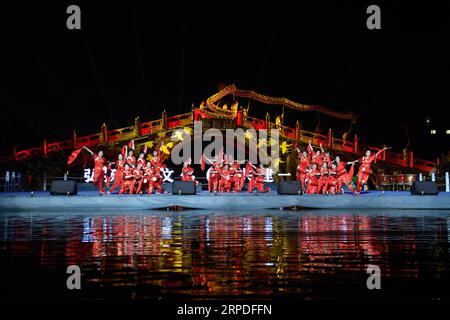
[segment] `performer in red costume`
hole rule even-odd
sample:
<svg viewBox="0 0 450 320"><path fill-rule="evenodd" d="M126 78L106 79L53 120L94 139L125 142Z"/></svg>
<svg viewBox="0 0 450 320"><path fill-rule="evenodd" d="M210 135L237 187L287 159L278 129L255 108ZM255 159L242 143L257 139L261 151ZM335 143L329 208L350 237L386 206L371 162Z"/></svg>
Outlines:
<svg viewBox="0 0 450 320"><path fill-rule="evenodd" d="M252 165L253 171L252 178L248 185L248 192L253 192L254 187L255 189L256 187L259 192L265 192L263 193L269 192L271 191L269 187L265 187L264 184L266 170L263 165L264 164L260 164L259 168L256 167Z"/></svg>
<svg viewBox="0 0 450 320"><path fill-rule="evenodd" d="M139 166L139 164L143 167L141 168L145 168L146 166L145 153L141 152L143 153L140 153L136 162Z"/></svg>
<svg viewBox="0 0 450 320"><path fill-rule="evenodd" d="M317 168L321 168L322 167L323 159L321 155L321 151L319 150L318 149L315 153L311 144L311 139L309 142L308 149L308 153L310 156L310 161L311 163L315 163L317 164ZM322 148L322 144L320 144L320 149L323 150Z"/></svg>
<svg viewBox="0 0 450 320"><path fill-rule="evenodd" d="M136 165L136 159L133 154L134 154L134 151L132 150L131 149L128 153L128 155L125 160L126 160L126 162L129 166L134 168Z"/></svg>
<svg viewBox="0 0 450 320"><path fill-rule="evenodd" d="M233 187L233 192L239 192L242 190L244 183L244 177L243 172L238 161L233 161L233 159L230 163L230 166L233 171L233 176L232 181L234 188Z"/></svg>
<svg viewBox="0 0 450 320"><path fill-rule="evenodd" d="M105 165L106 161L104 157L103 156L103 151L99 151L98 154L94 154L94 152L88 148L84 146L83 148L87 151L93 156L94 160L94 169L93 184L99 188L100 195L104 194L103 182L104 184L104 172L103 168Z"/></svg>
<svg viewBox="0 0 450 320"><path fill-rule="evenodd" d="M133 193L134 189L135 187L136 189L136 194L140 194L142 193L141 191L143 180L143 174L142 167L139 163L136 168L133 171L134 181L132 184L132 190L130 190L130 193Z"/></svg>
<svg viewBox="0 0 450 320"><path fill-rule="evenodd" d="M190 161L186 161L188 162L184 162L182 172L182 181L195 181L196 185L198 185L198 181L196 181L194 175L193 177L194 170L190 165Z"/></svg>
<svg viewBox="0 0 450 320"><path fill-rule="evenodd" d="M213 160L210 171L209 170L208 190L210 192L218 193L219 181L220 174L219 169L219 165L217 161L215 160Z"/></svg>
<svg viewBox="0 0 450 320"><path fill-rule="evenodd" d="M332 163L331 157L329 151L325 151L325 153L322 148L322 162L327 164L328 167L331 167Z"/></svg>
<svg viewBox="0 0 450 320"><path fill-rule="evenodd" d="M378 155L388 149L388 148L385 147L374 155L372 153L370 150L367 150L365 154L362 158L358 159L353 162L360 162L360 166L359 168L357 177L358 177L357 185L355 194L359 194L364 185L367 183L371 173L372 173L371 166L374 161L375 163L378 156Z"/></svg>
<svg viewBox="0 0 450 320"><path fill-rule="evenodd" d="M163 161L162 160L160 148L159 148L152 153L152 157L150 161L151 161L152 165L155 169L160 170L160 169L163 165ZM164 144L162 141L161 146Z"/></svg>
<svg viewBox="0 0 450 320"><path fill-rule="evenodd" d="M125 161L122 154L120 154L119 153L118 158L115 163L116 171L114 177L114 182L112 187L110 190L110 192L114 192L119 186L122 182L123 178L123 174L125 167Z"/></svg>
<svg viewBox="0 0 450 320"><path fill-rule="evenodd" d="M341 161L339 156L336 156L334 162L336 165L337 178L336 193L343 193L342 184L346 184L350 191L355 192L355 191L352 184L352 180L354 172L354 162L345 162ZM349 171L347 173L346 167L349 163L350 164L352 165Z"/></svg>
<svg viewBox="0 0 450 320"><path fill-rule="evenodd" d="M220 173L220 187L222 192L230 192L232 185L233 173L233 169L230 168L228 164L225 164L223 168Z"/></svg>
<svg viewBox="0 0 450 320"><path fill-rule="evenodd" d="M318 185L320 174L320 173L317 169L317 164L315 163L313 163L307 174L309 182L308 183L307 190L307 194L314 194L318 192Z"/></svg>
<svg viewBox="0 0 450 320"><path fill-rule="evenodd" d="M338 180L337 177L336 165L337 164L333 163L331 164L331 168L329 168L328 175L327 183L326 184L326 188L324 185L322 192L324 194L336 194L336 189Z"/></svg>
<svg viewBox="0 0 450 320"><path fill-rule="evenodd" d="M305 190L306 184L306 180L305 182L306 176L306 170L310 165L310 156L309 156L307 151L303 151L299 159L299 162L297 168L296 180L301 182L302 190ZM299 154L300 156L300 151Z"/></svg>
<svg viewBox="0 0 450 320"><path fill-rule="evenodd" d="M156 170L156 168L153 168L153 172L150 179L150 185L149 194L153 194L152 193L154 189L156 194L163 193L164 193L163 184L163 177L160 170Z"/></svg>
<svg viewBox="0 0 450 320"><path fill-rule="evenodd" d="M328 187L327 184L328 180L329 172L328 166L326 162L324 162L323 161L322 166L320 169L320 177L318 180L317 194L318 193L320 193L325 194Z"/></svg>
<svg viewBox="0 0 450 320"><path fill-rule="evenodd" d="M119 194L129 193L132 194L133 192L133 185L134 181L133 170L129 165L130 164L125 164L123 174L123 179L121 184L121 188L119 192Z"/></svg>

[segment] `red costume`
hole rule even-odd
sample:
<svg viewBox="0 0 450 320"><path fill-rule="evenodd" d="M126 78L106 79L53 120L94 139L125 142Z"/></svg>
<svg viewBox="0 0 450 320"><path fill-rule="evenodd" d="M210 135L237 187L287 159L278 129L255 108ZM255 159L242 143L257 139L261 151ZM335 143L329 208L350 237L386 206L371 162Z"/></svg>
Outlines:
<svg viewBox="0 0 450 320"><path fill-rule="evenodd" d="M103 185L104 181L104 173L103 168L105 164L106 161L104 157L101 157L95 154L93 154L94 162L94 169L93 184L99 188L100 193L104 193Z"/></svg>
<svg viewBox="0 0 450 320"><path fill-rule="evenodd" d="M126 159L126 163L129 164L130 167L135 167L136 163L136 158L133 156L127 156Z"/></svg>
<svg viewBox="0 0 450 320"><path fill-rule="evenodd" d="M259 192L269 192L271 188L267 187L264 187L265 173L265 169L259 168L257 168L257 169L253 171L252 179L250 181L248 185L248 192L252 192L255 187L256 187Z"/></svg>
<svg viewBox="0 0 450 320"><path fill-rule="evenodd" d="M146 160L143 158L138 158L137 161L137 165L141 164L142 168L145 168L146 166Z"/></svg>
<svg viewBox="0 0 450 320"><path fill-rule="evenodd" d="M123 160L117 160L116 163L116 171L114 177L114 182L112 187L110 191L112 192L117 188L118 188L121 183L122 183L124 170L125 170L124 165L125 167L125 161Z"/></svg>
<svg viewBox="0 0 450 320"><path fill-rule="evenodd" d="M371 173L372 173L371 167L372 163L376 160L377 155L372 155L368 157L364 156L360 159L360 165L358 173L358 178L356 191L359 193L361 189L367 182Z"/></svg>
<svg viewBox="0 0 450 320"><path fill-rule="evenodd" d="M313 194L317 193L318 189L318 185L320 173L317 169L311 169L307 174L309 182L308 184L307 191L308 194Z"/></svg>
<svg viewBox="0 0 450 320"><path fill-rule="evenodd" d="M159 170L158 171L154 170L153 169L153 173L150 179L150 183L149 194L151 194L155 189L155 193L162 193L164 192L163 185L163 178Z"/></svg>
<svg viewBox="0 0 450 320"><path fill-rule="evenodd" d="M188 165L185 167L183 167L182 172L182 181L196 181L195 182L197 186L199 182L194 180L193 174L194 172L194 169Z"/></svg>
<svg viewBox="0 0 450 320"><path fill-rule="evenodd" d="M310 157L308 156L301 156L299 160L299 165L298 163L297 169L296 180L301 182L302 189L305 189L306 170L310 165Z"/></svg>
<svg viewBox="0 0 450 320"><path fill-rule="evenodd" d="M233 169L229 168L227 169L223 168L221 172L220 183L220 188L222 192L229 192L231 189L232 185L233 173Z"/></svg>
<svg viewBox="0 0 450 320"><path fill-rule="evenodd" d="M238 162L235 162L232 168L234 173L233 175L232 182L234 186L234 192L239 192L242 190L244 183L244 178L243 171L242 171Z"/></svg>
<svg viewBox="0 0 450 320"><path fill-rule="evenodd" d="M134 182L133 169L131 168L127 169L126 168L123 172L123 180L121 186L120 192L119 193L121 194L129 192L130 194L133 193L133 184Z"/></svg>
<svg viewBox="0 0 450 320"><path fill-rule="evenodd" d="M324 194L328 193L331 194L335 194L336 192L338 179L337 178L337 171L336 173L335 169L330 169L328 173L329 174L328 177L327 181L326 186L323 187L322 192Z"/></svg>
<svg viewBox="0 0 450 320"><path fill-rule="evenodd" d="M354 167L353 163L348 173L346 167L346 163L341 161L340 161L335 169L337 174L337 181L336 192L338 193L342 193L342 183L346 184L349 189L353 192L355 191L351 183L353 176L354 171Z"/></svg>
<svg viewBox="0 0 450 320"><path fill-rule="evenodd" d="M143 181L143 172L137 168L133 170L134 179L132 185L133 190L130 190L130 193L133 193L134 188L136 188L136 194L140 194Z"/></svg>
<svg viewBox="0 0 450 320"><path fill-rule="evenodd" d="M322 168L320 170L320 177L318 180L318 186L317 193L326 193L327 188L328 188L327 184L328 180L329 171L328 167L323 167L322 165Z"/></svg>
<svg viewBox="0 0 450 320"><path fill-rule="evenodd" d="M150 161L152 165L155 169L160 170L158 169L162 167L161 151L157 150L157 155L152 157Z"/></svg>
<svg viewBox="0 0 450 320"><path fill-rule="evenodd" d="M219 164L217 163L213 163L211 167L208 184L208 191L211 192L217 192L218 190L219 179L220 175L219 168Z"/></svg>

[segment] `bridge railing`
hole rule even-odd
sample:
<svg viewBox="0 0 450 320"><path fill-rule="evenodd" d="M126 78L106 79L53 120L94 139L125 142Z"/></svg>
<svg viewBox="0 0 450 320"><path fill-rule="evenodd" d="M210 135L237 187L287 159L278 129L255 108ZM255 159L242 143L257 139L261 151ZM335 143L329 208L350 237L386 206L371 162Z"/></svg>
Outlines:
<svg viewBox="0 0 450 320"><path fill-rule="evenodd" d="M436 163L435 163L431 161L419 159L415 159L414 162L414 168L418 170L426 172L430 172L431 171L437 167Z"/></svg>
<svg viewBox="0 0 450 320"><path fill-rule="evenodd" d="M87 135L89 136L84 136L77 138L77 146L80 147L86 146L87 147L93 146L101 143L102 139L102 134L100 133L96 133L98 134Z"/></svg>
<svg viewBox="0 0 450 320"><path fill-rule="evenodd" d="M176 128L179 127L183 127L192 125L193 117L193 112L183 114L179 115L171 116L167 118L168 125L168 129Z"/></svg>
<svg viewBox="0 0 450 320"><path fill-rule="evenodd" d="M108 142L114 142L124 140L129 140L134 138L138 135L135 129L135 126L128 126L130 127L119 128L121 129L116 129L108 131Z"/></svg>
<svg viewBox="0 0 450 320"><path fill-rule="evenodd" d="M265 129L266 129L266 124L265 120L253 117L247 115L244 119L244 127L248 128L252 128L256 130Z"/></svg>
<svg viewBox="0 0 450 320"><path fill-rule="evenodd" d="M158 120L151 121L143 123L140 126L140 134L143 135L148 135L157 132L161 131L163 128L163 121L162 119L158 119Z"/></svg>
<svg viewBox="0 0 450 320"><path fill-rule="evenodd" d="M405 167L409 167L408 163L408 159L403 156L405 155L396 153L388 152L386 155L386 162L392 164Z"/></svg>
<svg viewBox="0 0 450 320"><path fill-rule="evenodd" d="M105 124L105 131L87 136L79 137L74 136L73 140L68 140L50 143L43 146L20 151L15 154L15 159L20 160L46 152L50 153L73 148L73 142L75 141L78 148L84 146L89 147L106 142L114 142L136 138L138 136L143 136L174 128L189 126L193 125L193 112L168 117L165 123L164 118L142 123L137 123L133 126L107 131ZM313 145L317 145L322 144L325 149L330 147L334 150L349 153L362 152L367 148L376 151L381 150L380 148L364 146L358 147L356 138L354 142L332 137L331 129L327 135L293 128L283 125L278 125L269 121L253 117L246 115L243 120L243 124L245 128L263 129L267 129L267 124L271 129L275 128L280 130L280 136L286 138L295 140L306 144L310 139ZM436 163L430 161L418 159L413 159L412 151L406 160L403 154L388 152L379 155L379 160L386 160L387 163L403 167L412 167L417 170L422 171L427 173L436 168ZM104 135L107 135L107 140L104 142ZM3 157L0 159L8 159L12 157Z"/></svg>
<svg viewBox="0 0 450 320"><path fill-rule="evenodd" d="M320 134L303 130L300 130L300 135L299 140L304 143L308 143L311 139L311 143L315 145L319 145L321 144L324 146L326 146L328 137L325 135Z"/></svg>
<svg viewBox="0 0 450 320"><path fill-rule="evenodd" d="M72 144L71 140L66 140L64 141L51 143L47 144L47 152L55 152L60 151L67 150L72 148Z"/></svg>
<svg viewBox="0 0 450 320"><path fill-rule="evenodd" d="M352 153L354 152L354 143L349 141L343 140L344 139L333 138L332 149L334 150L338 150L343 152Z"/></svg>
<svg viewBox="0 0 450 320"><path fill-rule="evenodd" d="M278 129L279 131L280 136L287 138L293 139L297 138L296 137L295 129L287 126L282 125L278 125L275 123L270 122L269 124L269 128L272 129Z"/></svg>
<svg viewBox="0 0 450 320"><path fill-rule="evenodd" d="M42 148L38 147L34 147L36 148L26 149L28 150L22 150L16 153L16 159L19 160L25 159L33 156L41 154Z"/></svg>

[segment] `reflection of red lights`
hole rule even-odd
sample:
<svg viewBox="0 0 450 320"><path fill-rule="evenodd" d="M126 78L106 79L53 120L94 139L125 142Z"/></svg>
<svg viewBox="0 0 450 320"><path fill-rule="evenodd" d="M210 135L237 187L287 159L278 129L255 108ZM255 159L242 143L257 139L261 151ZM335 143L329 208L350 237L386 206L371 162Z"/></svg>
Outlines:
<svg viewBox="0 0 450 320"><path fill-rule="evenodd" d="M191 294L271 294L271 285L292 281L299 284L308 282L317 275L334 273L339 269L349 271L364 271L368 263L384 261L389 262L391 254L400 253L413 257L419 249L417 236L422 228L414 218L358 215L291 215L287 216L241 215L200 215L195 218L169 214L151 215L132 215L94 216L89 219L89 231L79 217L67 217L62 235L61 228L45 220L39 221L38 227L24 227L27 222L19 218L9 221L9 227L14 232L9 234L11 255L26 255L34 245L32 241L20 241L30 238L30 228L40 228L32 232L51 240L41 241L38 246L40 263L44 265L54 263L54 258L61 254L60 249L64 247L65 263L82 265L88 263L98 270L115 270L119 272L143 272L146 276L141 280L168 290ZM392 266L386 263L383 270L387 276L403 271L413 277L419 275L420 265L412 263L407 265ZM433 236L447 239L447 225L435 228ZM83 236L87 231L90 235L83 241ZM396 241L397 231L402 241ZM181 275L175 279L166 275ZM293 287L285 290L297 290Z"/></svg>

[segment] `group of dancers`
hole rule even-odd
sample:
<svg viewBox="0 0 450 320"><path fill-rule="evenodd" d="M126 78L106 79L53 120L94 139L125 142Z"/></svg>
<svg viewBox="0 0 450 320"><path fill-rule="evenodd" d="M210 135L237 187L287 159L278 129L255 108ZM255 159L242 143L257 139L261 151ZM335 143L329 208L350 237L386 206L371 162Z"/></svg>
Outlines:
<svg viewBox="0 0 450 320"><path fill-rule="evenodd" d="M343 162L338 155L332 160L329 151L324 151L321 144L319 150L314 150L310 141L306 150L302 152L297 148L299 156L296 176L296 180L301 183L302 193L313 194L342 194L344 183L354 194L359 194L368 181L369 177L372 172L371 166L376 160L379 154L389 148L383 149L374 154L369 150L359 159L349 162ZM82 147L94 157L94 169L93 182L98 188L101 195L105 193L104 183L105 179L105 172L104 167L106 167L106 193L111 193L117 190L119 194L143 194L164 193L163 184L164 180L162 172L166 167L159 147L155 150L149 160L146 160L147 147L135 158L133 149L128 150L125 145L115 162L107 162L101 150L96 154L88 148ZM247 161L244 170L240 166L246 162L234 160L232 156L223 155L217 159L207 159L202 156L202 171L207 160L211 166L208 181L208 191L213 193L224 192L242 192L246 178L248 179L247 192L259 191L263 193L271 191L265 184L266 169L261 163L258 167ZM181 174L181 181L194 181L198 186L190 160L184 162ZM357 175L356 189L353 185L354 165L359 162L360 166ZM114 166L116 170L113 182L111 187L111 170ZM347 165L351 166L347 172Z"/></svg>
<svg viewBox="0 0 450 320"><path fill-rule="evenodd" d="M296 180L300 182L303 192L309 194L338 194L343 193L343 188L344 183L354 194L359 194L363 188L367 183L372 172L371 167L372 163L376 162L377 157L388 148L384 148L375 154L368 150L361 158L354 161L346 162L342 161L338 155L332 161L329 151L324 151L320 143L320 149L314 151L310 140L307 149L302 152L298 149L299 158L296 175ZM356 190L352 182L354 174L354 165L359 162L360 166L357 175ZM347 172L347 165L351 165L350 169Z"/></svg>
<svg viewBox="0 0 450 320"><path fill-rule="evenodd" d="M247 161L244 171L240 165L246 162L234 160L232 156L225 155L219 162L217 159L207 159L211 166L209 173L208 187L208 191L216 193L219 192L241 192L244 187L245 178L248 178L247 191L250 192L257 191L262 193L269 192L271 189L264 184L266 173L265 167L261 163L258 167Z"/></svg>
<svg viewBox="0 0 450 320"><path fill-rule="evenodd" d="M104 167L107 166L106 175L106 186L108 189L105 193L111 193L117 190L119 194L124 194L163 193L163 176L161 170L166 167L161 156L159 149L155 150L150 160L146 160L147 147L139 155L137 159L134 155L134 150L127 151L127 147L125 145L115 162L108 162L105 158L102 150L96 154L87 147L82 147L86 150L94 157L94 165L93 184L99 188L100 195L105 194L104 184L105 178L105 174ZM115 167L114 181L111 187L111 177L110 173L112 167Z"/></svg>

